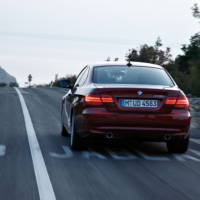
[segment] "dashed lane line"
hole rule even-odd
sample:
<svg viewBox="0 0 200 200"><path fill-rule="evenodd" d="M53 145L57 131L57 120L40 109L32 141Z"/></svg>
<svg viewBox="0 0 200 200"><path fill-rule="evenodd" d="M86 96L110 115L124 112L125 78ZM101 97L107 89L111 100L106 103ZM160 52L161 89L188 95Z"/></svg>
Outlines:
<svg viewBox="0 0 200 200"><path fill-rule="evenodd" d="M73 157L73 153L67 146L63 145L62 147L64 151L64 154L60 154L52 152L49 153L49 154L51 157L60 158L62 159L69 158Z"/></svg>
<svg viewBox="0 0 200 200"><path fill-rule="evenodd" d="M197 158L187 154L185 154L182 156L188 159L193 161L200 162L200 159Z"/></svg>
<svg viewBox="0 0 200 200"><path fill-rule="evenodd" d="M137 150L134 151L141 157L146 160L149 160L154 161L152 160L157 161L170 161L170 158L163 156L148 155L144 153Z"/></svg>
<svg viewBox="0 0 200 200"><path fill-rule="evenodd" d="M41 150L38 142L34 128L32 122L27 106L23 97L23 96L18 88L15 88L16 91L19 97L19 98L21 104L22 110L24 117L25 125L28 138L29 145L31 153L34 169L35 174L38 188L40 200L56 200L56 199L52 185L50 180Z"/></svg>
<svg viewBox="0 0 200 200"><path fill-rule="evenodd" d="M126 150L124 150L124 149L119 152L116 152L110 149L107 149L107 152L110 154L113 159L120 160L135 160L139 158L139 157L133 154Z"/></svg>
<svg viewBox="0 0 200 200"><path fill-rule="evenodd" d="M4 145L0 145L0 156L5 156L6 152L6 146Z"/></svg>
<svg viewBox="0 0 200 200"><path fill-rule="evenodd" d="M189 151L197 155L198 156L200 156L200 152L196 150L192 149L189 149Z"/></svg>
<svg viewBox="0 0 200 200"><path fill-rule="evenodd" d="M169 156L176 160L184 162L182 161L186 161L184 157L183 159L183 155L177 154L173 154Z"/></svg>
<svg viewBox="0 0 200 200"><path fill-rule="evenodd" d="M200 144L200 139L198 139L190 138L190 141L197 144Z"/></svg>
<svg viewBox="0 0 200 200"><path fill-rule="evenodd" d="M113 159L123 161L121 160L126 160L128 161L142 159L152 161L171 161L175 160L183 162L189 160L197 162L200 162L199 156L200 158L200 152L196 150L192 149L187 150L192 153L191 155L187 153L183 154L174 154L166 155L160 156L162 155L157 155L147 154L136 149L132 149L131 152L127 149L123 149L119 151L115 151L109 148L105 148L104 150L107 154L107 156L100 152L97 152L96 150L88 148L90 149L86 150L85 150L80 153L81 157L86 159L99 158L97 159L109 160L109 156ZM67 159L75 157L77 155L67 146L63 145L62 147L64 151L65 152L60 154L58 153L51 152L48 154L52 157L62 159ZM199 157L194 157L195 156L193 155L198 156Z"/></svg>

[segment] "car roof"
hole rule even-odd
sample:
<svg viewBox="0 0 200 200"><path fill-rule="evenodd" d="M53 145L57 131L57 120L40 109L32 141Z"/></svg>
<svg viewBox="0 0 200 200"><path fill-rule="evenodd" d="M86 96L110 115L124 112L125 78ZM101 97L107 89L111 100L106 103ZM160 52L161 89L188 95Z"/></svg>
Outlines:
<svg viewBox="0 0 200 200"><path fill-rule="evenodd" d="M90 65L88 65L92 67L101 66L111 66L116 65L114 66L126 65L129 63L127 62L123 61L125 62L98 62ZM163 67L159 65L155 64L153 64L142 62L129 62L134 66L139 66L150 67L163 69Z"/></svg>

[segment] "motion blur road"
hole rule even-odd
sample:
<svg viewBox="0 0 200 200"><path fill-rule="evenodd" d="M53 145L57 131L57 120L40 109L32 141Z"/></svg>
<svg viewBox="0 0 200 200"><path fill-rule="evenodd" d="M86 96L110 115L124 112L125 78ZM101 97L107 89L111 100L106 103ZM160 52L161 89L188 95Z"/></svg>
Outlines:
<svg viewBox="0 0 200 200"><path fill-rule="evenodd" d="M25 100L32 122L42 154L56 200L108 200L120 200L171 199L182 200L187 199L200 199L200 129L196 128L199 122L195 121L196 125L192 124L190 147L187 153L182 155L171 155L167 153L166 145L157 143L138 143L120 144L99 143L94 146L91 144L82 151L71 151L69 147L69 142L70 138L64 138L60 136L61 127L60 120L61 98L65 93L65 89L47 88L32 88L28 89L19 89ZM35 200L42 199L39 194L40 180L46 180L41 177L36 177L34 170L34 164L29 145L27 131L20 101L18 94L14 88L0 88L0 199L5 200L17 199L24 200ZM47 188L46 193L50 192ZM46 183L42 186L46 187Z"/></svg>

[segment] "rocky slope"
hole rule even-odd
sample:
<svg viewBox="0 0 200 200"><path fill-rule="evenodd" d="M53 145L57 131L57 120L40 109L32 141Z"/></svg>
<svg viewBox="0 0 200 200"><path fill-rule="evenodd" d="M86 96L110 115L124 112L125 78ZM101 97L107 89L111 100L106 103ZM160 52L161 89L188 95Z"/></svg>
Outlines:
<svg viewBox="0 0 200 200"><path fill-rule="evenodd" d="M16 78L7 73L0 65L0 84L4 84L9 85L11 83L17 83Z"/></svg>

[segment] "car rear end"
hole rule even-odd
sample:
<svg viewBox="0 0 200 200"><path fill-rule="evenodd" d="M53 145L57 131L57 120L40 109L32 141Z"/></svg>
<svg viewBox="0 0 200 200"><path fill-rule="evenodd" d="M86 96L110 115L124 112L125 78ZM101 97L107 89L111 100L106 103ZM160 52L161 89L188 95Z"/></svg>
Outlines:
<svg viewBox="0 0 200 200"><path fill-rule="evenodd" d="M130 138L155 141L169 141L175 138L187 138L188 136L190 122L191 118L189 110L189 103L185 95L176 85L172 79L164 69L162 68L139 66L133 66L129 67L125 65L123 66L107 66L97 67L96 76L95 75L95 66L93 72L92 83L94 88L91 93L87 94L84 98L84 108L82 111L82 123L84 132L94 136L95 135L102 136L108 138L116 138L125 139ZM110 73L108 77L103 76L97 77L97 73L105 74L105 72ZM156 76L162 76L159 78Z"/></svg>

